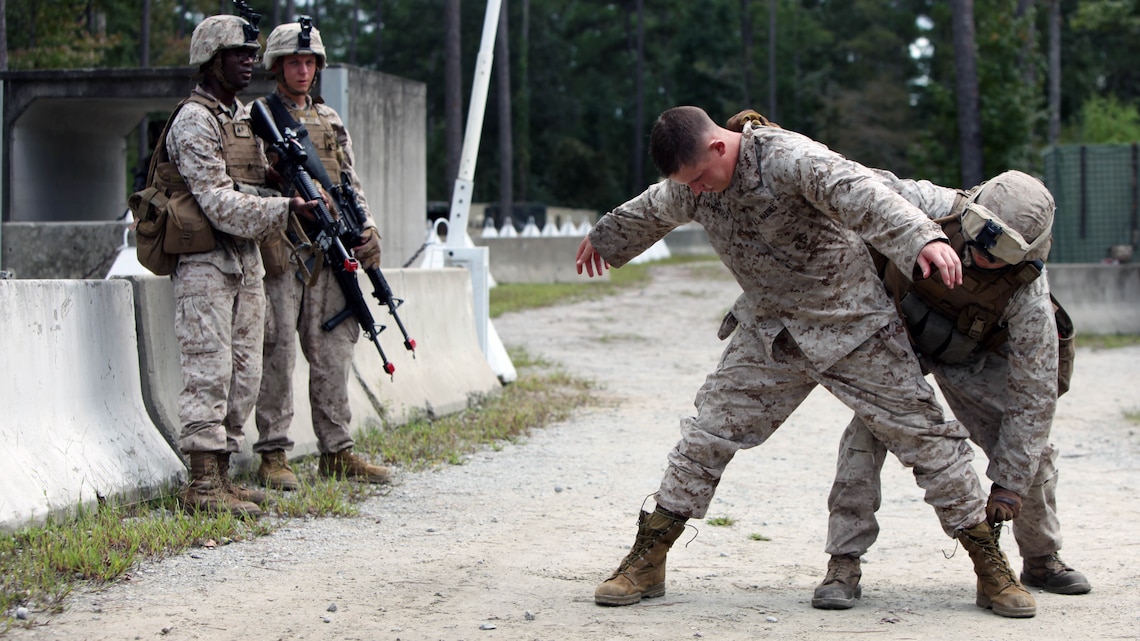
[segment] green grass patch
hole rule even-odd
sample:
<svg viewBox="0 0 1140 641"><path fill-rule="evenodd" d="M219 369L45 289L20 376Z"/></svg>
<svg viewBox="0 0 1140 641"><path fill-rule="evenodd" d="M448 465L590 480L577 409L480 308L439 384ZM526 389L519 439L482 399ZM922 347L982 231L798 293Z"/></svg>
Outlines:
<svg viewBox="0 0 1140 641"><path fill-rule="evenodd" d="M611 269L609 281L591 280L583 276L583 282L544 284L499 284L489 290L489 313L493 319L505 313L587 300L595 300L628 288L643 285L649 282L651 269L663 265L693 264L689 269L700 269L702 273L708 272L710 278L717 277L731 278L714 255L684 255L647 263L628 264L620 268Z"/></svg>
<svg viewBox="0 0 1140 641"><path fill-rule="evenodd" d="M755 541L771 541L771 538L759 533L753 533L749 535L749 539Z"/></svg>
<svg viewBox="0 0 1140 641"><path fill-rule="evenodd" d="M706 522L711 526L726 527L731 526L736 522L733 518L726 516L722 516L718 517L714 517L706 519Z"/></svg>
<svg viewBox="0 0 1140 641"><path fill-rule="evenodd" d="M219 545L269 534L293 517L351 517L357 515L360 501L386 491L386 487L328 480L316 476L316 455L290 462L302 485L294 492L271 492L272 503L266 508L270 515L257 521L224 514L187 514L180 508L173 492L152 501L118 505L109 500L95 506L81 506L68 515L49 518L42 524L0 534L0 636L13 626L36 625L35 615L60 610L63 599L81 584L104 584L121 579L144 561L172 556L195 547ZM461 464L468 455L484 447L498 448L503 442L516 442L532 430L568 418L575 409L594 402L593 385L518 349L510 353L518 374L517 380L496 394L472 400L467 410L443 417L421 416L401 426L369 426L359 434L353 451L370 459L407 470L419 470L443 464ZM20 621L14 617L18 606L27 606L33 613L32 620Z"/></svg>
<svg viewBox="0 0 1140 641"><path fill-rule="evenodd" d="M103 584L118 579L142 561L174 555L193 547L221 544L263 535L273 530L269 523L227 515L189 515L182 511L173 497L166 497L137 504L79 506L69 516L48 518L43 524L23 528L13 533L0 535L0 620L0 634L18 622L12 617L17 606L30 605L36 610L57 611L62 600L81 582Z"/></svg>
<svg viewBox="0 0 1140 641"><path fill-rule="evenodd" d="M1140 424L1140 410L1136 411L1127 411L1124 413L1125 419L1129 422L1133 424Z"/></svg>
<svg viewBox="0 0 1140 641"><path fill-rule="evenodd" d="M357 440L357 449L377 453L384 461L397 463L406 469L418 470L442 464L461 464L467 455L482 446L505 442L516 442L531 429L564 420L576 409L592 402L592 383L574 377L541 361L534 361L522 351L512 350L512 361L520 374L517 380L494 395L473 399L466 410L439 418L421 414L405 424L382 430L368 429ZM523 373L527 369L538 370Z"/></svg>
<svg viewBox="0 0 1140 641"><path fill-rule="evenodd" d="M1112 349L1133 346L1140 344L1140 335L1134 334L1121 334L1101 335L1079 334L1075 338L1075 344L1079 347L1095 349Z"/></svg>

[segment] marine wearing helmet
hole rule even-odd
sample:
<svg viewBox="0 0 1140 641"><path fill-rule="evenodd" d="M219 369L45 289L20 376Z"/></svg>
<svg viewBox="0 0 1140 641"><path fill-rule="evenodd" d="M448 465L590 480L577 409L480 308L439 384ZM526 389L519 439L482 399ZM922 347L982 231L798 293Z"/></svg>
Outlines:
<svg viewBox="0 0 1140 641"><path fill-rule="evenodd" d="M962 216L962 230L968 245L991 263L999 262L1012 265L1027 261L1044 260L1048 255L1051 244L1051 231L1055 209L1055 202L1049 190L1036 178L1019 171L1007 171L980 185L973 190Z"/></svg>
<svg viewBox="0 0 1140 641"><path fill-rule="evenodd" d="M191 39L189 65L199 68L206 64L220 51L238 48L252 49L255 53L260 52L261 46L258 40L259 29L241 17L230 15L215 15L205 19L195 28Z"/></svg>
<svg viewBox="0 0 1140 641"><path fill-rule="evenodd" d="M310 54L316 56L318 72L326 67L326 54L319 30L312 26L311 18L307 16L301 16L298 22L282 24L275 28L268 38L263 63L266 69L273 73L276 61L285 56L299 54Z"/></svg>

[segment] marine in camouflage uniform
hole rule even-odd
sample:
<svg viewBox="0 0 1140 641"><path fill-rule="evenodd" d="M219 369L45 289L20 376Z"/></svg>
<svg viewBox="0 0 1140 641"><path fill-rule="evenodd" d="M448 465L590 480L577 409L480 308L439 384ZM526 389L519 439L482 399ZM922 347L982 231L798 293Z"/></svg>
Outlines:
<svg viewBox="0 0 1140 641"><path fill-rule="evenodd" d="M317 472L323 476L384 484L391 478L389 468L371 464L354 454L348 388L354 346L362 331L351 317L327 332L320 325L345 308L347 302L331 268L322 268L311 248L292 253L281 237L261 244L268 271L265 281L268 308L264 347L265 367L255 413L259 437L252 450L262 455L257 477L264 486L292 491L300 486L285 453L295 445L288 432L294 415L292 376L296 360L295 332L299 335L301 348L309 366L309 398L312 410L312 422L320 454ZM302 21L280 25L268 37L264 65L277 80L277 88L270 100L277 100L279 108L287 109L293 123L303 126L330 181L339 183L343 172L358 195L361 207L366 214L366 243L353 251L364 267L379 267L380 241L355 169L351 138L340 116L331 107L315 101L308 93L318 73L326 64L326 56L319 32L303 16ZM311 278L301 267L303 262L316 274Z"/></svg>
<svg viewBox="0 0 1140 641"><path fill-rule="evenodd" d="M181 254L172 277L175 302L175 331L179 346L183 388L179 396L179 412L182 428L178 445L190 460L190 480L182 496L186 507L258 515L264 494L234 487L228 479L229 455L242 450L244 439L242 427L253 407L262 371L261 346L264 328L263 268L256 240L283 228L294 202L287 197L261 197L258 187L265 183L266 159L235 94L248 85L259 48L256 27L236 16L221 15L207 18L193 31L189 64L199 67L202 80L171 122L165 143L172 163L215 231L215 248L208 252Z"/></svg>
<svg viewBox="0 0 1140 641"><path fill-rule="evenodd" d="M985 495L974 472L966 430L945 418L907 342L906 335L863 244L867 242L899 264L920 265L925 274L934 266L954 285L960 264L938 225L888 188L867 169L798 134L773 127L745 127L741 134L717 127L700 108L682 107L663 112L654 127L649 148L659 171L668 178L601 218L579 248L577 263L591 274L605 263L621 266L682 224L695 220L705 228L710 242L745 292L732 311L739 323L717 366L695 397L697 415L681 421L681 438L670 454L653 513L641 512L635 545L610 578L597 587L594 600L601 605L625 605L665 594L665 555L690 518L703 518L725 468L736 452L765 442L818 384L852 408L913 473L948 536L956 536L969 551L989 602L999 614L1025 617L1036 613L1032 597L1017 583L985 518Z"/></svg>
<svg viewBox="0 0 1140 641"><path fill-rule="evenodd" d="M886 183L933 218L940 219L961 253L964 269L964 285L952 293L935 279L912 285L892 266L888 266L885 282L899 304L923 365L934 376L951 409L989 459L987 475L993 482L988 512L992 523L1009 519L1024 562L1022 583L1062 594L1084 594L1092 589L1083 575L1065 564L1057 554L1061 547L1060 524L1056 513L1057 451L1049 439L1058 393L1058 326L1042 260L1047 256L1055 204L1046 187L1022 172L1006 172L965 193L922 181L901 180L888 172L880 172ZM860 588L860 558L876 540L879 528L874 514L881 502L880 474L887 450L857 415L845 430L840 445L836 476L830 496L827 552L832 555L827 576L814 592L813 606L826 609L851 608ZM1006 226L1005 236L1016 233L1037 247L1019 250L995 264L963 229L962 220L972 202Z"/></svg>

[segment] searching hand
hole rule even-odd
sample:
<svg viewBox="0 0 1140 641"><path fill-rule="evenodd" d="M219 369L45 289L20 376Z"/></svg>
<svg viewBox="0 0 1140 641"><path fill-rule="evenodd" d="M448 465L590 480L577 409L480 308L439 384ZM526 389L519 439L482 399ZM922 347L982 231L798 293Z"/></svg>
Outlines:
<svg viewBox="0 0 1140 641"><path fill-rule="evenodd" d="M985 508L988 523L995 525L1001 522L1015 519L1020 515L1022 500L1017 494L995 483L992 486L990 495Z"/></svg>
<svg viewBox="0 0 1140 641"><path fill-rule="evenodd" d="M945 285L950 289L962 283L962 266L961 261L957 253L950 244L940 241L932 241L922 248L918 257L917 262L923 278L928 278L931 274L932 268L936 268L939 272Z"/></svg>

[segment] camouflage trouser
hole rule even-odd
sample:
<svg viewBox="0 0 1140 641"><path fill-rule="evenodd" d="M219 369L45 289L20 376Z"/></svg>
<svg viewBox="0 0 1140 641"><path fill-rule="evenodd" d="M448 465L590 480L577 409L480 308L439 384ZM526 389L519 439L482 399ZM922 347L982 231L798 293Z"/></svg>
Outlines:
<svg viewBox="0 0 1140 641"><path fill-rule="evenodd" d="M835 480L828 501L830 513L826 551L830 554L863 554L875 542L879 529L875 514L881 503L880 473L885 457L886 447L873 437L857 416L848 426L841 440ZM990 357L981 371L961 367L932 364L931 369L950 407L961 424L967 428L971 438L988 456L992 457L998 444L1006 397L997 391L1005 388L1008 371L1008 360ZM1046 443L1040 457L1035 477L1027 491L1019 492L1023 500L1022 512L1012 525L1012 530L1023 557L1047 556L1061 549L1060 524L1056 513L1057 453L1052 443ZM988 475L994 479L1001 474L991 458ZM1009 435L1003 447L1016 443L1018 435Z"/></svg>
<svg viewBox="0 0 1140 641"><path fill-rule="evenodd" d="M703 518L724 469L738 450L753 447L767 440L818 384L823 386L865 420L873 433L907 466L912 468L918 485L925 490L925 501L934 507L945 533L951 536L958 530L982 522L986 496L971 465L973 454L964 429L954 421L946 422L930 386L926 383L901 326L895 323L881 330L826 371L816 371L786 330L775 340L770 357L754 331L736 330L715 371L709 376L696 397L697 416L683 419L681 439L668 456L668 467L657 496L657 503L670 511L694 518Z"/></svg>
<svg viewBox="0 0 1140 641"><path fill-rule="evenodd" d="M261 346L263 341L265 300L261 279L243 285L241 276L224 274L211 264L196 262L181 262L172 278L175 302L175 333L179 345L183 387L179 397L179 414L182 426L178 447L184 452L240 452L244 444L243 426L254 404L262 371Z"/></svg>
<svg viewBox="0 0 1140 641"><path fill-rule="evenodd" d="M268 306L264 350L265 370L257 403L256 420L259 437L253 448L254 453L291 448L294 444L288 433L294 414L292 375L296 360L295 332L299 335L302 351L309 365L309 395L312 411L312 422L320 453L338 452L355 444L350 434L351 412L347 391L354 346L361 333L360 326L351 316L329 331L323 330L320 325L345 307L345 299L330 268L325 266L313 287L307 289L291 270L279 275L266 277L265 284Z"/></svg>

